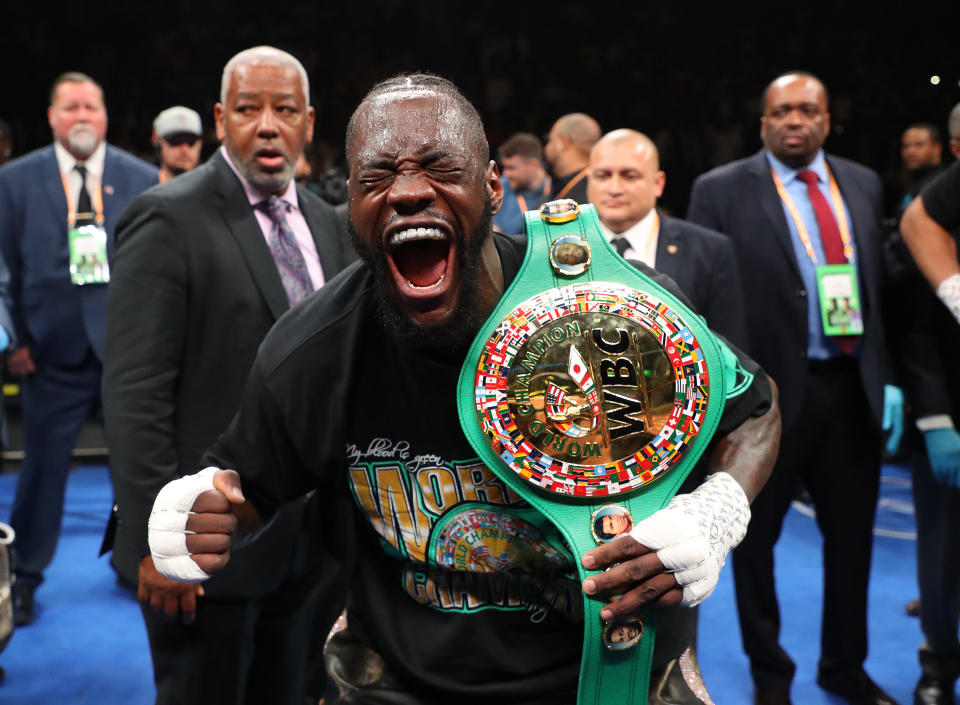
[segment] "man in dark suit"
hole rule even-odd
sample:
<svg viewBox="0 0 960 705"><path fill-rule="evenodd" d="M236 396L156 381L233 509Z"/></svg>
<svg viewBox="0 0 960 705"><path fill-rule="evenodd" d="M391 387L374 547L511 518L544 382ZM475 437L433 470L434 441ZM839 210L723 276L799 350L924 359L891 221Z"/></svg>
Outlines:
<svg viewBox="0 0 960 705"><path fill-rule="evenodd" d="M724 235L664 214L655 206L665 187L666 175L660 168L658 147L645 134L629 129L618 129L604 135L592 148L588 168L587 197L596 208L602 231L625 259L640 261L671 277L704 317L710 327L741 347L745 346L746 332L739 275L732 245ZM680 644L670 650L680 652L689 647L688 655L695 653L698 608L684 608L669 611L660 618L658 649ZM651 705L666 703L699 703L700 699L686 682L677 658L654 670L651 680L658 687L650 694ZM684 483L680 492L690 492L705 480L708 463L701 461Z"/></svg>
<svg viewBox="0 0 960 705"><path fill-rule="evenodd" d="M112 561L121 574L137 585L152 651L158 703L303 703L325 635L315 633L313 618L322 586L317 576L317 551L302 528L314 506L308 501L293 502L257 540L236 552L231 568L204 586L167 580L157 572L147 546L147 521L155 495L166 482L194 471L202 452L230 422L261 339L279 317L343 268L346 257L339 243L337 218L332 208L293 180L296 162L312 134L314 120L305 70L293 56L270 47L255 47L233 57L224 70L221 98L213 113L222 147L204 165L138 197L125 213L118 230L118 248L108 309L109 326L104 377L104 401L119 519Z"/></svg>
<svg viewBox="0 0 960 705"><path fill-rule="evenodd" d="M587 195L589 202L595 206L603 231L623 257L640 261L671 277L705 318L710 327L741 347L746 345L746 331L739 273L732 244L725 236L701 226L665 215L656 206L657 199L663 194L667 175L660 169L658 148L645 134L630 129L620 129L608 133L595 144L590 154Z"/></svg>
<svg viewBox="0 0 960 705"><path fill-rule="evenodd" d="M82 267L95 254L101 263L113 255L114 231L120 213L135 195L157 182L157 168L105 143L107 116L101 87L90 77L76 72L60 75L52 85L48 118L55 142L0 168L0 250L9 268L15 346L8 358L9 371L20 378L25 453L10 522L16 532L18 623L33 621L33 594L54 554L60 529L64 492L74 444L87 415L100 408L100 386L109 273L105 266Z"/></svg>
<svg viewBox="0 0 960 705"><path fill-rule="evenodd" d="M888 384L889 368L880 303L882 188L877 174L858 164L825 154L821 149L829 130L826 89L817 78L802 71L779 76L765 89L760 133L765 149L754 156L711 170L694 181L688 218L728 235L734 243L742 279L750 352L780 386L784 429L778 463L755 504L748 536L734 553L734 573L742 634L755 685L755 703L789 704L789 687L796 666L779 644L779 609L774 586L773 551L799 480L810 493L824 541L825 586L818 684L852 703L881 705L895 702L862 670L867 651L867 592L882 443L881 424L894 426L889 447L898 442L902 393ZM831 304L838 299L860 299L855 311L838 318Z"/></svg>

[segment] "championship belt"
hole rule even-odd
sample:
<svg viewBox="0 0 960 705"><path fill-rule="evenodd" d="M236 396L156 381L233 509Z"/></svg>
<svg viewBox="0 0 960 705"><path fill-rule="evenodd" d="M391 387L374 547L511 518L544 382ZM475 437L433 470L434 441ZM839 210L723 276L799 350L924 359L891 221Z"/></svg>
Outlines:
<svg viewBox="0 0 960 705"><path fill-rule="evenodd" d="M703 452L719 422L727 390L732 384L737 366L729 348L720 345L700 319L668 292L619 257L602 236L594 207L567 200L549 202L525 215L528 243L520 271L473 342L458 381L458 411L465 434L482 461L515 492L549 518L573 550L581 581L593 573L579 565L582 554L627 532L639 521L667 504ZM584 595L584 638L577 704L604 705L646 705L655 631L653 607L625 622L606 624L599 618L602 600Z"/></svg>

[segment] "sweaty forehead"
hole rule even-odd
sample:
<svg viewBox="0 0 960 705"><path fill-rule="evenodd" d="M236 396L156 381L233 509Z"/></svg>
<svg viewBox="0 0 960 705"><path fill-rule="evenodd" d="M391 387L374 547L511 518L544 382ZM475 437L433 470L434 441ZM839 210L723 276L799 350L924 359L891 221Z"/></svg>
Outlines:
<svg viewBox="0 0 960 705"><path fill-rule="evenodd" d="M372 159L413 157L439 152L468 156L478 153L474 134L463 110L455 100L424 87L410 87L373 96L361 107L350 147L353 163L359 164Z"/></svg>

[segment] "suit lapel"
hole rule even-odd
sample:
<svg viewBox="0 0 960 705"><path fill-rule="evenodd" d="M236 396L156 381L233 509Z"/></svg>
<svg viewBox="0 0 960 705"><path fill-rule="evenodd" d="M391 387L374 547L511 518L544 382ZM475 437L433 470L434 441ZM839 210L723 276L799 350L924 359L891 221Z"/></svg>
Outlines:
<svg viewBox="0 0 960 705"><path fill-rule="evenodd" d="M748 170L755 182L752 191L753 196L747 194L748 198L755 197L759 203L763 212L770 224L773 238L778 244L799 279L800 273L782 203L770 173L770 167L763 151L757 154L749 165Z"/></svg>
<svg viewBox="0 0 960 705"><path fill-rule="evenodd" d="M302 187L297 186L298 202L313 238L322 268L325 282L333 278L342 268L338 238L338 232L335 228L331 233L329 226L331 219L325 219L321 211L311 198L304 197L305 191Z"/></svg>
<svg viewBox="0 0 960 705"><path fill-rule="evenodd" d="M678 258L684 256L680 249L675 228L671 219L657 209L660 224L657 239L655 258L655 269L669 276L676 281L678 277Z"/></svg>
<svg viewBox="0 0 960 705"><path fill-rule="evenodd" d="M47 197L58 221L66 232L68 214L66 197L54 148L51 144L44 161L42 179Z"/></svg>
<svg viewBox="0 0 960 705"><path fill-rule="evenodd" d="M219 198L218 207L228 227L248 265L258 288L263 296L273 317L278 319L290 306L274 261L255 215L241 184L218 151L203 167L211 170L213 187Z"/></svg>
<svg viewBox="0 0 960 705"><path fill-rule="evenodd" d="M847 171L843 164L838 164L831 158L825 156L827 162L836 179L844 203L850 216L852 229L852 236L856 247L859 275L864 284L865 291L861 292L865 306L869 297L867 292L873 285L872 276L874 268L868 265L860 265L861 262L868 263L874 260L873 248L874 244L873 239L867 235L871 230L869 224L873 218L869 210L869 198L860 191L858 179L847 178Z"/></svg>
<svg viewBox="0 0 960 705"><path fill-rule="evenodd" d="M115 172L113 155L111 154L112 148L107 144L105 154L103 172L101 182L101 189L105 218L118 215L112 212L112 205L119 195L118 190L118 186L122 190L123 183L119 181ZM122 199L118 202L125 202L129 199Z"/></svg>

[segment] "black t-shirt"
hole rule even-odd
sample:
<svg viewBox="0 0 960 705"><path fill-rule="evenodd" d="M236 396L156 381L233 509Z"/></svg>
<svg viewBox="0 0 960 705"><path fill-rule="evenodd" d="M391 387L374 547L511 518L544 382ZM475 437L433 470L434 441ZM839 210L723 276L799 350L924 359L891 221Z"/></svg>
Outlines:
<svg viewBox="0 0 960 705"><path fill-rule="evenodd" d="M960 226L960 161L956 161L937 178L926 186L922 192L923 204L930 217L947 230L953 231Z"/></svg>
<svg viewBox="0 0 960 705"><path fill-rule="evenodd" d="M453 702L493 699L505 703L555 703L575 700L582 639L582 599L576 567L558 532L479 461L460 428L456 405L456 386L465 351L428 352L409 347L384 330L376 315L370 270L358 262L280 320L265 340L255 364L237 418L208 456L210 463L239 470L245 496L267 516L280 504L315 488L329 499L323 539L356 557L348 611L351 634L373 650L426 701ZM725 406L718 437L770 407L768 380L746 357L741 363L756 376L751 388ZM522 262L523 241L495 235L508 285ZM679 291L670 280L648 268L644 271L679 296Z"/></svg>

